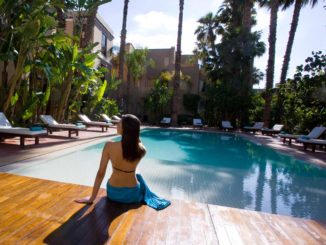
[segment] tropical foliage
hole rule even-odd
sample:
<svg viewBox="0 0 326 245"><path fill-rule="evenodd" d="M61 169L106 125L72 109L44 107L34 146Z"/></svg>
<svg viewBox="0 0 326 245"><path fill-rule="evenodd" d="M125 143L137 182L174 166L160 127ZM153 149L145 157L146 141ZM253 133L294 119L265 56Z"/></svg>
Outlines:
<svg viewBox="0 0 326 245"><path fill-rule="evenodd" d="M280 86L280 92L283 98L284 115L281 119L285 124L287 129L299 133L305 133L309 131L314 127L320 125L326 125L326 55L320 51L318 52L313 52L311 57L306 58L306 64L297 67L297 71L293 79L288 79L284 84Z"/></svg>
<svg viewBox="0 0 326 245"><path fill-rule="evenodd" d="M193 114L194 117L197 113L198 109L198 104L200 100L200 96L197 94L185 94L183 97L183 105L185 109Z"/></svg>
<svg viewBox="0 0 326 245"><path fill-rule="evenodd" d="M170 80L171 82L172 76L171 74L167 72L163 72L160 76L160 78L154 81L154 85L149 94L145 99L145 106L150 115L149 119L151 122L158 123L161 118L167 113L170 111L169 108L173 94L173 90L167 86Z"/></svg>
<svg viewBox="0 0 326 245"><path fill-rule="evenodd" d="M252 92L252 86L257 80L261 76L259 71L253 67L253 61L254 57L262 55L265 50L264 43L260 42L260 32L251 32L251 27L255 23L253 7L246 1L240 4L235 1L224 1L224 3L215 16L211 12L199 20L199 26L196 31L197 37L197 47L195 52L201 60L207 79L204 92L206 104L203 115L208 124L215 125L220 121L226 119L233 121L239 121L241 125L246 124L249 119L249 109L251 104ZM217 42L218 38L222 41Z"/></svg>
<svg viewBox="0 0 326 245"><path fill-rule="evenodd" d="M40 0L38 1L0 1L1 21L0 30L0 64L2 68L0 87L0 99L1 111L5 112L14 123L24 125L35 121L40 114L50 114L59 121L69 121L81 110L91 113L101 101L107 90L108 82L103 78L108 71L104 68L94 68L97 53L92 51L97 44L90 44L87 40L82 49L80 45L81 36L71 36L63 32L62 15L69 10L79 10L88 18L88 13L101 4L108 1L56 1ZM78 21L74 21L74 32L81 35L81 31L86 32L86 30L79 30Z"/></svg>

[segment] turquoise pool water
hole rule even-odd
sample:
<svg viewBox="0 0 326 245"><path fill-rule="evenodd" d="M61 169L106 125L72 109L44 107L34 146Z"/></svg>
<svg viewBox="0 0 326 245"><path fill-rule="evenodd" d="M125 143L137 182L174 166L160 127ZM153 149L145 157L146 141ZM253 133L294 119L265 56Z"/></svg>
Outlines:
<svg viewBox="0 0 326 245"><path fill-rule="evenodd" d="M141 132L141 138L147 149L147 154L140 164L138 169L154 192L167 198L180 199L239 208L313 219L326 220L326 170L279 153L269 148L254 143L234 134L213 133L198 131L164 130L158 129L146 129ZM68 154L15 169L8 172L24 175L73 183L92 185L99 165L101 151L103 147L104 142ZM106 181L112 170L109 168L105 181ZM106 187L104 182L101 187Z"/></svg>

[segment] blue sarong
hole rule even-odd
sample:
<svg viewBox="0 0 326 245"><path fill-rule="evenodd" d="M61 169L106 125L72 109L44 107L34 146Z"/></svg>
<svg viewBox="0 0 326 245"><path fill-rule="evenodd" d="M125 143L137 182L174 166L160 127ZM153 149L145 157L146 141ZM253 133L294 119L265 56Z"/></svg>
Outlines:
<svg viewBox="0 0 326 245"><path fill-rule="evenodd" d="M151 191L144 180L140 174L136 174L138 182L137 186L133 187L115 187L110 185L108 181L107 186L107 195L109 199L115 201L123 203L139 203L143 201L149 206L157 210L161 210L165 208L171 204L171 202L159 197Z"/></svg>

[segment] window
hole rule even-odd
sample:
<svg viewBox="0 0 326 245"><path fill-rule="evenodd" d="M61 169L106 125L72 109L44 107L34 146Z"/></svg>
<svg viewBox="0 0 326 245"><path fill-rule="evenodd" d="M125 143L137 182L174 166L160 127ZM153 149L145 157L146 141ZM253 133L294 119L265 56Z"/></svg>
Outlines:
<svg viewBox="0 0 326 245"><path fill-rule="evenodd" d="M164 57L164 65L166 68L169 64L169 57Z"/></svg>
<svg viewBox="0 0 326 245"><path fill-rule="evenodd" d="M107 55L107 38L105 34L106 33L102 33L101 47L101 51L104 56L106 57Z"/></svg>

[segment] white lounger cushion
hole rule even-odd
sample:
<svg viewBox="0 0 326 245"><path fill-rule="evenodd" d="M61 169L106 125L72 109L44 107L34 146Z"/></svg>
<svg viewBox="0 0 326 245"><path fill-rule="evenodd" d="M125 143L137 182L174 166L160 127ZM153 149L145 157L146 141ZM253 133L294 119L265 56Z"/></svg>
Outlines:
<svg viewBox="0 0 326 245"><path fill-rule="evenodd" d="M273 130L278 131L283 130L281 129L285 126L281 124L275 124L272 129Z"/></svg>
<svg viewBox="0 0 326 245"><path fill-rule="evenodd" d="M10 127L12 127L9 121L6 117L4 113L0 112L0 127L12 128Z"/></svg>
<svg viewBox="0 0 326 245"><path fill-rule="evenodd" d="M252 128L257 129L262 129L264 125L264 123L262 122L255 122L255 123Z"/></svg>
<svg viewBox="0 0 326 245"><path fill-rule="evenodd" d="M0 132L3 133L14 134L18 134L32 136L43 134L47 134L47 131L45 130L36 131L32 131L28 128L24 128L16 127L14 128L0 128Z"/></svg>
<svg viewBox="0 0 326 245"><path fill-rule="evenodd" d="M107 122L111 122L112 120L110 117L105 114L101 114L102 118Z"/></svg>
<svg viewBox="0 0 326 245"><path fill-rule="evenodd" d="M165 124L170 124L171 122L171 118L169 117L164 117L160 122L160 123Z"/></svg>
<svg viewBox="0 0 326 245"><path fill-rule="evenodd" d="M326 129L326 127L321 126L317 127L313 128L313 129L307 136L307 137L315 139L320 137L324 132Z"/></svg>
<svg viewBox="0 0 326 245"><path fill-rule="evenodd" d="M75 126L77 125L71 124L61 124L57 123L57 121L50 115L40 115L40 119L47 125L48 125L53 128L57 128L74 129L84 129L85 127L85 125Z"/></svg>
<svg viewBox="0 0 326 245"><path fill-rule="evenodd" d="M233 127L230 122L231 121L222 121L222 127L225 128L233 128Z"/></svg>
<svg viewBox="0 0 326 245"><path fill-rule="evenodd" d="M88 123L93 122L84 114L78 114L78 116L83 122L87 122Z"/></svg>
<svg viewBox="0 0 326 245"><path fill-rule="evenodd" d="M121 118L115 115L111 117L115 120L121 121L119 120L121 120Z"/></svg>
<svg viewBox="0 0 326 245"><path fill-rule="evenodd" d="M255 122L255 123L252 127L250 126L245 126L244 129L258 129L256 130L261 129L262 129L264 124L263 122Z"/></svg>
<svg viewBox="0 0 326 245"><path fill-rule="evenodd" d="M88 123L89 124L101 126L110 126L110 124L111 123L107 122L91 121L86 115L80 114L78 115L81 120L86 124Z"/></svg>
<svg viewBox="0 0 326 245"><path fill-rule="evenodd" d="M298 141L304 143L318 144L322 145L326 145L326 140L320 139L310 139L298 138Z"/></svg>
<svg viewBox="0 0 326 245"><path fill-rule="evenodd" d="M196 126L203 126L202 120L199 118L194 118L193 121L193 125Z"/></svg>
<svg viewBox="0 0 326 245"><path fill-rule="evenodd" d="M52 125L50 126L57 125L58 125L58 122L50 115L40 115L40 118L43 122L44 123L47 125Z"/></svg>
<svg viewBox="0 0 326 245"><path fill-rule="evenodd" d="M56 128L61 129L59 128L72 129L84 129L85 127L85 125L75 126L77 125L71 124L57 124L55 125L48 125L52 128Z"/></svg>

